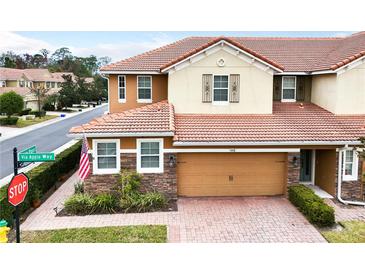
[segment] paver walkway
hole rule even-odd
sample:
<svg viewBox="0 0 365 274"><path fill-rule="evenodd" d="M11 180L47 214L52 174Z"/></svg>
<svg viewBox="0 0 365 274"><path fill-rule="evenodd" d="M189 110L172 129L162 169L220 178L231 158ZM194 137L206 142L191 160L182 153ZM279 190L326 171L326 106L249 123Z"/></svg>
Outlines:
<svg viewBox="0 0 365 274"><path fill-rule="evenodd" d="M60 187L51 197L29 216L21 226L21 230L38 230L83 227L94 227L151 224L164 224L168 226L168 236L169 242L287 242L326 242L320 234L285 198L248 197L244 198L180 198L178 202L178 212L162 212L131 214L114 214L62 217L55 217L54 207L61 208L64 200L74 192L73 184L78 179L75 173L71 178Z"/></svg>
<svg viewBox="0 0 365 274"><path fill-rule="evenodd" d="M336 222L341 221L356 220L360 220L365 221L365 207L363 206L341 205L343 204L339 205L336 201L336 204L333 200L327 199L326 198L326 203L333 207L335 211Z"/></svg>

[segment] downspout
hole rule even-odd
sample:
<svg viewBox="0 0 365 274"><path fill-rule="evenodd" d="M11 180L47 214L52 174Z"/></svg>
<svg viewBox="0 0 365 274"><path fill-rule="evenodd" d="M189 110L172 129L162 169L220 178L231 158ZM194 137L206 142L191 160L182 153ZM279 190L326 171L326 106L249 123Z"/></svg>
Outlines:
<svg viewBox="0 0 365 274"><path fill-rule="evenodd" d="M105 76L104 74L100 74L101 77L107 80L108 95L108 113L110 113L110 96L109 92L110 88L109 87L109 77Z"/></svg>
<svg viewBox="0 0 365 274"><path fill-rule="evenodd" d="M339 153L338 168L338 180L337 195L337 199L342 203L346 205L351 204L349 205L354 205L365 206L365 202L353 201L345 200L341 198L342 182L342 163L343 153L343 149L339 149Z"/></svg>

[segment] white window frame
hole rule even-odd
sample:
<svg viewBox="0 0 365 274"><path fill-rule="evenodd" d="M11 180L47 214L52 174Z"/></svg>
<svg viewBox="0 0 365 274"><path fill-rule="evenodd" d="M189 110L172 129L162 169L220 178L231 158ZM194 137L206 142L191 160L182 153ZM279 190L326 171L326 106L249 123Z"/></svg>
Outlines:
<svg viewBox="0 0 365 274"><path fill-rule="evenodd" d="M0 80L0 87L6 87L6 81L4 80Z"/></svg>
<svg viewBox="0 0 365 274"><path fill-rule="evenodd" d="M50 89L51 87L51 82L47 81L45 84L46 89Z"/></svg>
<svg viewBox="0 0 365 274"><path fill-rule="evenodd" d="M152 82L153 80L151 75L141 75L137 76L137 102L140 103L152 103L153 93L152 94L153 90L153 82ZM141 77L148 77L150 78L151 88L151 98L149 99L139 99L139 78ZM144 88L146 87L142 87L140 88Z"/></svg>
<svg viewBox="0 0 365 274"><path fill-rule="evenodd" d="M297 93L296 89L297 91L297 77L295 76L283 76L282 79L281 97L281 101L284 102L296 102ZM284 91L284 79L287 78L294 78L295 82L294 80L295 85L294 86L294 99L284 99L283 97L284 93L283 89Z"/></svg>
<svg viewBox="0 0 365 274"><path fill-rule="evenodd" d="M120 139L93 139L93 174L101 175L102 174L118 174L120 171ZM99 169L97 165L98 164L97 145L100 143L116 143L116 168L104 169Z"/></svg>
<svg viewBox="0 0 365 274"><path fill-rule="evenodd" d="M228 74L213 74L213 80L212 78L213 84L212 82L213 86L212 91L213 91L212 98L212 104L215 105L228 105L230 101L230 78ZM215 82L214 80L215 76L227 76L228 78L227 96L227 101L215 101L214 98L215 86L214 88Z"/></svg>
<svg viewBox="0 0 365 274"><path fill-rule="evenodd" d="M357 181L358 179L358 167L359 159L356 150L349 149L343 151L342 164L342 173L343 181ZM352 170L351 175L345 175L346 159L346 154L350 152L353 153Z"/></svg>
<svg viewBox="0 0 365 274"><path fill-rule="evenodd" d="M141 139L137 139L137 172L140 173L163 173L164 171L164 143L162 138L152 139L148 139L145 138ZM159 167L157 168L142 168L141 165L141 155L142 157L141 150L141 143L143 142L159 142Z"/></svg>
<svg viewBox="0 0 365 274"><path fill-rule="evenodd" d="M118 101L121 103L126 103L127 91L126 86L127 84L126 79L126 75L118 75ZM120 78L124 78L124 82L125 86L123 87L120 86ZM124 89L124 98L120 98L120 90L123 89Z"/></svg>

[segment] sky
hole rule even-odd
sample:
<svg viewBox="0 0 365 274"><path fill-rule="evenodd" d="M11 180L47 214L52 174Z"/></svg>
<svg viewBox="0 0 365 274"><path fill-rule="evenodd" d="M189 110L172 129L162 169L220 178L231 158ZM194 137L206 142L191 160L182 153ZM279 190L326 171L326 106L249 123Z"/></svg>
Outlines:
<svg viewBox="0 0 365 274"><path fill-rule="evenodd" d="M104 56L112 57L112 61L116 61L156 48L183 38L189 36L253 36L316 37L341 37L352 34L350 32L334 31L328 32L324 31L318 32L247 32L230 32L232 31L222 32L201 31L193 32L167 32L163 31L145 32L102 32L84 31L80 32L64 31L53 32L47 31L38 31L34 32L0 32L0 54L9 50L19 54L26 53L35 54L41 49L46 48L52 52L61 47L68 47L74 55L81 56L88 56L92 54L99 57Z"/></svg>

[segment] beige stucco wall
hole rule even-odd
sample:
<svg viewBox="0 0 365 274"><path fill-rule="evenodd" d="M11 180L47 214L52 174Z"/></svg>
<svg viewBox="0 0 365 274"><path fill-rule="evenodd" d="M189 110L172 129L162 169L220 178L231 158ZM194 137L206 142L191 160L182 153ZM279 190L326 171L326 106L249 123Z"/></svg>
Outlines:
<svg viewBox="0 0 365 274"><path fill-rule="evenodd" d="M311 99L313 103L318 105L334 113L336 112L337 104L337 88L336 83L337 79L336 74L327 74L323 75L314 75L312 78L312 90Z"/></svg>
<svg viewBox="0 0 365 274"><path fill-rule="evenodd" d="M336 114L365 114L365 64L361 65L342 73L337 74L317 75L312 77L312 102Z"/></svg>
<svg viewBox="0 0 365 274"><path fill-rule="evenodd" d="M365 114L365 64L362 64L337 76L337 84L338 94L337 101L337 107L336 114Z"/></svg>
<svg viewBox="0 0 365 274"><path fill-rule="evenodd" d="M248 114L265 114L272 113L273 89L273 75L260 69L253 65L221 49L197 62L175 72L169 74L168 83L168 100L174 105L176 113L197 113ZM202 103L202 74L240 74L240 103L230 103L227 105L215 105L212 103ZM225 67L219 67L216 63L219 58L225 58Z"/></svg>
<svg viewBox="0 0 365 274"><path fill-rule="evenodd" d="M17 87L18 85L17 81L16 80L12 81L13 80L10 80L6 81L6 86L9 87Z"/></svg>

